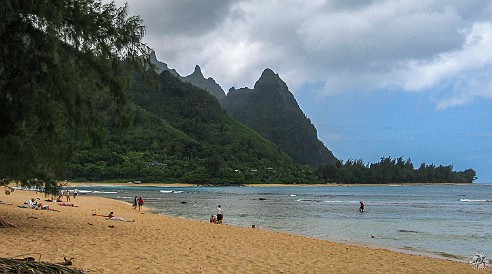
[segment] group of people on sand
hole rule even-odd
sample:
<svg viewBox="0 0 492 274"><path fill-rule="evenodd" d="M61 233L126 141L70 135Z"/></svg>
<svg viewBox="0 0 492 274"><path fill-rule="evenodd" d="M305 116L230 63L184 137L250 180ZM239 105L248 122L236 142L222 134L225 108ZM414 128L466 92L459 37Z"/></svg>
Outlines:
<svg viewBox="0 0 492 274"><path fill-rule="evenodd" d="M49 209L49 205L44 205L40 202L40 198L29 198L28 202L27 203L28 207L34 209Z"/></svg>
<svg viewBox="0 0 492 274"><path fill-rule="evenodd" d="M137 209L138 206L138 210L141 211L142 207L144 204L144 199L143 201L142 197L135 196L133 202L133 209Z"/></svg>
<svg viewBox="0 0 492 274"><path fill-rule="evenodd" d="M65 196L66 200L66 202L69 202L71 199L71 193L69 189L66 190L61 192L59 196L58 197L57 201L62 201L62 197ZM73 191L73 197L76 198L79 192L77 188L76 187Z"/></svg>
<svg viewBox="0 0 492 274"><path fill-rule="evenodd" d="M51 208L50 208L48 204L42 204L40 200L40 198L29 198L27 202L23 204L26 204L28 208L36 209L51 210L57 211ZM58 205L63 206L77 207L77 206L71 203L66 203L59 199L55 200L56 199L47 199L46 202L58 202ZM26 206L22 206L25 207L27 207Z"/></svg>
<svg viewBox="0 0 492 274"><path fill-rule="evenodd" d="M211 215L210 219L210 223L222 224L224 216L223 213L221 206L220 204L217 209L217 214L215 214Z"/></svg>

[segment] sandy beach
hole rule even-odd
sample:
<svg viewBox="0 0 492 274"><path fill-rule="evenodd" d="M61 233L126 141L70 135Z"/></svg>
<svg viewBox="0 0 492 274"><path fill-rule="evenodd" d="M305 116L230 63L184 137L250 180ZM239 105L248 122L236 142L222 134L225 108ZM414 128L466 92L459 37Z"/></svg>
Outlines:
<svg viewBox="0 0 492 274"><path fill-rule="evenodd" d="M43 202L46 198L43 193L17 190L9 195L5 194L2 186L0 193L0 216L17 227L0 228L0 258L22 258L30 256L45 262L62 262L64 257L74 259L74 266L88 273L290 273L477 273L471 264L354 245L342 244L322 240L253 228L212 224L202 221L189 220L152 214L145 207L141 212L133 209L131 204L114 200L84 195L80 195L70 201L75 207L63 206L53 202ZM20 207L31 197L37 198L53 210L38 210ZM135 222L116 221L100 216L92 216L93 211L100 215L105 215L112 211L118 217ZM491 267L479 273L492 273Z"/></svg>

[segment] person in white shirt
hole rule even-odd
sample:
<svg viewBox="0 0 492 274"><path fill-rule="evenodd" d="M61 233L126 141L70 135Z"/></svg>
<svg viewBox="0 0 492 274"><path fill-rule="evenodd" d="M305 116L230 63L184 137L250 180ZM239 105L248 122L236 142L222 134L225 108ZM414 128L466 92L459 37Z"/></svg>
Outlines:
<svg viewBox="0 0 492 274"><path fill-rule="evenodd" d="M223 212L220 204L217 209L217 223L220 224L223 222Z"/></svg>

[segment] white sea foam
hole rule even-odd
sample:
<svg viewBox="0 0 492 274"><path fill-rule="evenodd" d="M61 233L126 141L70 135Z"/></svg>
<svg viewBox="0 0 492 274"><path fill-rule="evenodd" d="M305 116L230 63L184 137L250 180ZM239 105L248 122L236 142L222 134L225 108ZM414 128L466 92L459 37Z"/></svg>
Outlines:
<svg viewBox="0 0 492 274"><path fill-rule="evenodd" d="M492 202L492 200L488 200L474 199L460 199L461 202Z"/></svg>
<svg viewBox="0 0 492 274"><path fill-rule="evenodd" d="M79 193L92 193L92 191L88 190L78 190Z"/></svg>
<svg viewBox="0 0 492 274"><path fill-rule="evenodd" d="M184 191L169 190L160 190L161 193L181 193Z"/></svg>

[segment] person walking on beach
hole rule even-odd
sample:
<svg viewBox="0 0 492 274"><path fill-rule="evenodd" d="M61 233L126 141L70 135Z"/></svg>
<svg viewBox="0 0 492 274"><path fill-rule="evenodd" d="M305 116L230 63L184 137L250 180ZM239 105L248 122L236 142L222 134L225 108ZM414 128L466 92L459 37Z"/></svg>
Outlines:
<svg viewBox="0 0 492 274"><path fill-rule="evenodd" d="M359 210L360 212L364 212L365 207L363 202L361 201L360 200L360 205Z"/></svg>
<svg viewBox="0 0 492 274"><path fill-rule="evenodd" d="M222 224L223 220L223 212L220 204L217 209L217 222L218 224Z"/></svg>
<svg viewBox="0 0 492 274"><path fill-rule="evenodd" d="M133 209L136 209L138 204L138 198L136 195L133 200Z"/></svg>
<svg viewBox="0 0 492 274"><path fill-rule="evenodd" d="M138 205L138 209L140 212L142 207L144 203L144 202L142 198L143 197L138 197L138 202L137 200Z"/></svg>

